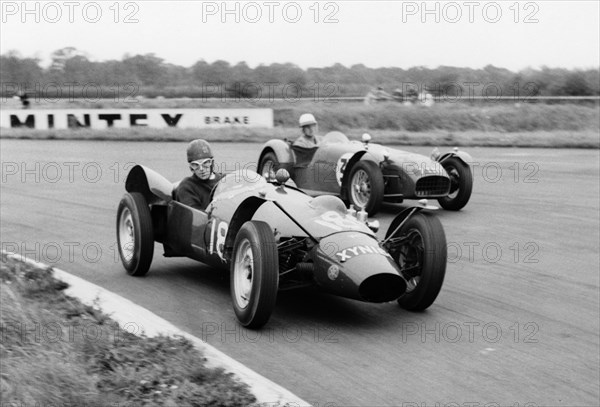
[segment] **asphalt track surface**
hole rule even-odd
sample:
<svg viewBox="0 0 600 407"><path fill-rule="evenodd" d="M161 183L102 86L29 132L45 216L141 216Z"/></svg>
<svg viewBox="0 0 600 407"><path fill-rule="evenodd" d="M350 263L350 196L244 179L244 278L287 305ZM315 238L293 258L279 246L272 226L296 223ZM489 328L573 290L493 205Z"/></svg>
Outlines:
<svg viewBox="0 0 600 407"><path fill-rule="evenodd" d="M174 182L187 174L184 143L1 140L1 248L18 252L61 268L126 297L147 308L316 405L472 406L493 405L524 406L591 406L599 404L599 267L600 227L599 151L587 150L468 148L476 161L474 193L467 207L459 212L438 211L448 240L448 266L444 286L436 302L424 313L412 313L400 309L396 303L366 304L308 290L281 293L269 324L261 332L243 330L236 323L230 300L228 274L187 259L163 259L161 246L156 245L152 268L146 278L129 277L115 257L115 214L130 161L148 165ZM261 144L213 144L216 156L228 169L251 164L257 159ZM400 206L387 206L379 216L382 236ZM408 148L427 155L431 148Z"/></svg>

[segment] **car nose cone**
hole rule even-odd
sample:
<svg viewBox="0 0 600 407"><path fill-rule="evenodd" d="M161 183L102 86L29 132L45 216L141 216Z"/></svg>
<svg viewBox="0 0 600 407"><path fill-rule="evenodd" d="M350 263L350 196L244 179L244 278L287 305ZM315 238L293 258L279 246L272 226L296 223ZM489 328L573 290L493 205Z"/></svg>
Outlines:
<svg viewBox="0 0 600 407"><path fill-rule="evenodd" d="M394 300L401 296L406 290L407 284L405 280L400 274L392 258L378 243L372 236L357 232L343 232L326 237L321 240L316 252L314 278L318 286L330 293L367 302L385 302Z"/></svg>

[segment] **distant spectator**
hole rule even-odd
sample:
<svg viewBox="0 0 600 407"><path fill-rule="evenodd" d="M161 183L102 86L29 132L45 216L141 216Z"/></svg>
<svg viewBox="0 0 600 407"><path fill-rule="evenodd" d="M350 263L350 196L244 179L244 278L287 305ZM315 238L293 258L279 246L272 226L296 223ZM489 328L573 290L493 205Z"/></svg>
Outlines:
<svg viewBox="0 0 600 407"><path fill-rule="evenodd" d="M392 96L383 89L384 88L380 86L376 88L378 89L373 89L369 91L369 93L365 96L364 103L365 105L369 105L375 102L391 100Z"/></svg>
<svg viewBox="0 0 600 407"><path fill-rule="evenodd" d="M393 99L399 102L401 102L405 99L404 98L403 92L401 88L396 88L392 93L392 95Z"/></svg>
<svg viewBox="0 0 600 407"><path fill-rule="evenodd" d="M392 99L391 95L384 90L383 87L379 86L377 89L376 94L377 100L380 101L388 100Z"/></svg>
<svg viewBox="0 0 600 407"><path fill-rule="evenodd" d="M30 107L30 103L29 98L26 92L20 92L18 96L19 100L20 99L22 106L23 109L27 109Z"/></svg>
<svg viewBox="0 0 600 407"><path fill-rule="evenodd" d="M412 88L409 88L403 98L403 104L407 106L412 105L418 102L419 100L419 94L416 89Z"/></svg>
<svg viewBox="0 0 600 407"><path fill-rule="evenodd" d="M422 92L419 96L419 100L422 105L426 107L430 107L435 103L432 95L429 93Z"/></svg>

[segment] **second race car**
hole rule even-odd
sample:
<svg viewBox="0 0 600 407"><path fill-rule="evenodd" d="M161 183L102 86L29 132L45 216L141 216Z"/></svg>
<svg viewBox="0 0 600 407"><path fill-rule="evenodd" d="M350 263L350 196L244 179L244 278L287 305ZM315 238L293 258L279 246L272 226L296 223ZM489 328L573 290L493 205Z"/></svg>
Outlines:
<svg viewBox="0 0 600 407"><path fill-rule="evenodd" d="M443 208L449 210L460 210L468 203L472 191L473 177L469 163L472 162L470 155L456 148L452 151L442 155L434 149L431 158L401 150L387 148L381 145L370 143L371 137L367 134L363 135L362 142L349 140L342 132L330 132L323 139L319 146L312 148L293 146L290 142L275 139L267 142L264 146L258 160L258 172L267 178L272 178L278 169L283 168L289 172L296 186L313 196L324 194L334 194L358 208L365 208L370 215L377 213L384 201L399 203L406 199L436 198Z"/></svg>

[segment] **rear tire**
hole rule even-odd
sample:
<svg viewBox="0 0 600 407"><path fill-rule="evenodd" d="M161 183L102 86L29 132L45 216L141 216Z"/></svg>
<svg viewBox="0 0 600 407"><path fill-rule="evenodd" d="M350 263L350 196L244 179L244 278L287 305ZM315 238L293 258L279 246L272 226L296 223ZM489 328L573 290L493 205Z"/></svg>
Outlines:
<svg viewBox="0 0 600 407"><path fill-rule="evenodd" d="M398 299L398 303L404 308L411 311L421 311L426 309L434 302L442 287L445 274L447 258L447 250L445 234L440 221L435 216L421 212L413 214L406 222L398 233L398 236L403 236L407 238L406 242L398 247L394 247L389 251L397 265L403 270L403 275L407 281L407 292Z"/></svg>
<svg viewBox="0 0 600 407"><path fill-rule="evenodd" d="M151 264L153 258L154 244L154 237L152 220L149 207L144 197L141 193L134 192L130 193L126 193L119 204L117 214L117 242L120 258L124 267L131 276L142 276L147 273Z"/></svg>
<svg viewBox="0 0 600 407"><path fill-rule="evenodd" d="M371 216L375 215L380 210L384 195L384 182L381 170L374 162L365 160L356 162L349 173L348 186L348 201L357 208L364 208L367 213Z"/></svg>
<svg viewBox="0 0 600 407"><path fill-rule="evenodd" d="M247 221L240 229L236 236L231 264L230 281L230 288L234 311L239 322L245 327L256 329L264 325L269 319L275 306L278 288L279 276L278 253L277 246L272 229L267 223L258 221Z"/></svg>
<svg viewBox="0 0 600 407"><path fill-rule="evenodd" d="M472 192L473 182L473 178L471 170L469 166L457 157L450 157L442 163L442 165L450 177L451 183L451 188L448 196L437 199L443 209L457 211L463 208L468 202Z"/></svg>

